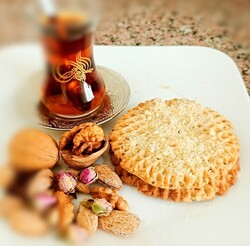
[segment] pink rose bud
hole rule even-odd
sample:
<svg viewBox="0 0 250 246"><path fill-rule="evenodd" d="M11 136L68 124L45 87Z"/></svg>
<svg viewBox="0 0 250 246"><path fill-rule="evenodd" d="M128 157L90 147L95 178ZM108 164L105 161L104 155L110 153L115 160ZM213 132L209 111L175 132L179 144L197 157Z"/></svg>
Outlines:
<svg viewBox="0 0 250 246"><path fill-rule="evenodd" d="M57 202L57 198L55 196L48 194L38 194L35 198L35 205L38 209L43 210L44 210L51 206Z"/></svg>
<svg viewBox="0 0 250 246"><path fill-rule="evenodd" d="M58 186L60 190L67 194L76 192L75 191L75 188L77 184L77 180L75 176L72 173L68 172L61 172L59 173L58 182Z"/></svg>
<svg viewBox="0 0 250 246"><path fill-rule="evenodd" d="M92 167L88 167L88 168L83 169L80 174L80 181L84 184L88 185L94 182L98 179L98 176L94 169Z"/></svg>
<svg viewBox="0 0 250 246"><path fill-rule="evenodd" d="M91 208L94 213L99 216L108 216L113 209L111 204L104 198L100 198L102 199L95 199L93 203Z"/></svg>

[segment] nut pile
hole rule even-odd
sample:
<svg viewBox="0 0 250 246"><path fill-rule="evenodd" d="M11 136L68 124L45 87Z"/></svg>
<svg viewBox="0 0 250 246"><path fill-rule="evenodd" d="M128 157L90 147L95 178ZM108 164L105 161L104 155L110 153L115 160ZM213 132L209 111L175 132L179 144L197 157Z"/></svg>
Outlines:
<svg viewBox="0 0 250 246"><path fill-rule="evenodd" d="M106 164L93 164L108 147L108 142L105 137L102 128L92 123L84 123L63 134L59 141L59 149L55 140L48 135L38 130L28 129L21 131L14 136L10 144L9 159L9 165L0 168L0 187L5 190L5 195L0 200L0 216L7 219L14 230L25 235L34 236L40 236L46 234L51 228L55 228L59 235L64 237L73 242L80 242L85 240L99 228L107 232L120 236L128 236L135 232L140 223L139 217L129 212L129 206L126 200L121 196L118 193L122 186L122 183L118 175ZM59 159L59 151L63 160L69 167L68 169L55 172L53 168L57 163ZM73 202L79 193L85 194L86 198L82 200L78 206L77 213L74 213L75 204Z"/></svg>
<svg viewBox="0 0 250 246"><path fill-rule="evenodd" d="M139 218L135 215L129 212L129 206L126 200L117 193L122 188L122 183L118 175L108 166L104 164L97 164L80 170L72 170L59 174L59 180L58 184L60 184L60 180L66 175L66 180L70 176L71 181L67 183L68 187L59 186L64 193L70 193L74 192L74 188L78 191L85 194L89 194L93 197L82 200L78 209L76 220L77 225L85 229L90 234L94 233L98 227L105 231L118 235L128 236L136 230L140 222ZM127 222L122 224L115 222L118 218L119 216L119 220L124 220ZM120 213L117 218L117 211L121 211L124 213Z"/></svg>

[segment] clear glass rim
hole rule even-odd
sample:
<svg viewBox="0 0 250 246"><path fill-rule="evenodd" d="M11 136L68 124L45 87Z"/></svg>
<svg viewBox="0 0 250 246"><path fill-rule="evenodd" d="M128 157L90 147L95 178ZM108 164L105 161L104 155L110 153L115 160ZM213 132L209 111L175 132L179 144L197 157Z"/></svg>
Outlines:
<svg viewBox="0 0 250 246"><path fill-rule="evenodd" d="M71 0L67 0L72 3L69 6L60 6L54 16L46 15L39 4L39 1L33 1L26 5L25 10L26 14L28 17L39 29L44 30L45 24L43 21L44 19L59 16L59 14L64 13L70 13L82 16L80 15L88 17L86 18L82 22L78 22L74 27L87 26L89 27L89 31L95 31L95 30L100 19L100 15L101 11L99 7L93 8L95 7L89 8L81 8L76 6L78 5L73 5L72 2L75 2ZM53 25L46 25L49 29L53 30ZM95 2L97 1L90 0L86 2ZM57 1L54 0L55 4Z"/></svg>

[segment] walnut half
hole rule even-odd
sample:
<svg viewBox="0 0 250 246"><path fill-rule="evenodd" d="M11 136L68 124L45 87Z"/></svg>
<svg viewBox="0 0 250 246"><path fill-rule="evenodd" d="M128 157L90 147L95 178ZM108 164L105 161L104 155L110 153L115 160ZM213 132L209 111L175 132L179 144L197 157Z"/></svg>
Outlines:
<svg viewBox="0 0 250 246"><path fill-rule="evenodd" d="M108 142L101 127L100 127L94 123L84 123L80 125L73 128L69 131L65 132L60 138L59 143L59 147L63 161L71 167L76 169L80 169L91 165L105 152L108 147Z"/></svg>

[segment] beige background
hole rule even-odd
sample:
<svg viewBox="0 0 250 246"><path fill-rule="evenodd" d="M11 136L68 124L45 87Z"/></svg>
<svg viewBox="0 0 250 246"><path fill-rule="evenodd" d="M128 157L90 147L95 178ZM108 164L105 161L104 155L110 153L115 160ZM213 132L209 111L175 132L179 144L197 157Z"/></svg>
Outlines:
<svg viewBox="0 0 250 246"><path fill-rule="evenodd" d="M212 47L220 50L231 56L237 64L250 94L250 35L249 29L250 15L250 0L229 0L225 1L221 0L200 1L196 0L191 1L141 0L100 0L104 9L102 17L96 33L95 43L105 45L198 45ZM0 0L0 45L3 46L19 42L24 42L37 40L37 33L34 25L25 12L26 7L30 0Z"/></svg>

